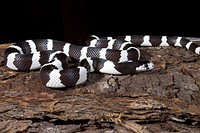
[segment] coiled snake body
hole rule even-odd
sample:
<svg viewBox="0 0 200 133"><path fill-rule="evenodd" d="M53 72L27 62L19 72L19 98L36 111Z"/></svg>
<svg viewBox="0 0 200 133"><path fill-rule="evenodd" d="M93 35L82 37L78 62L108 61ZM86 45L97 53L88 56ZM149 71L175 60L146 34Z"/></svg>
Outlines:
<svg viewBox="0 0 200 133"><path fill-rule="evenodd" d="M44 39L26 40L15 44L10 46L5 50L4 57L5 62L7 67L14 70L21 71L32 70L40 68L40 77L43 84L48 87L57 88L67 87L77 85L82 83L86 81L88 73L96 71L103 73L114 74L125 74L134 73L138 71L144 71L149 70L154 68L154 64L148 61L140 61L140 51L134 46L177 46L185 48L194 52L200 55L200 47L187 39L181 37L169 36L164 36L132 35L112 37L99 37L94 35L88 38L86 42L88 46L78 46L68 43L60 41L48 39ZM76 68L68 68L68 61L74 61L79 62L79 66Z"/></svg>

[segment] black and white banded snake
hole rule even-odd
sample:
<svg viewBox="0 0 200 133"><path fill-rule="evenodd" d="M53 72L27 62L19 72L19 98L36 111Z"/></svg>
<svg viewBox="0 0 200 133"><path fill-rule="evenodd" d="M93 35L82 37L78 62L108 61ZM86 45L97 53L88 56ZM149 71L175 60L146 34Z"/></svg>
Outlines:
<svg viewBox="0 0 200 133"><path fill-rule="evenodd" d="M88 77L88 73L96 71L103 73L114 74L125 74L134 73L140 71L145 71L153 69L154 65L152 62L146 61L140 61L140 50L135 46L177 46L185 48L198 54L200 54L200 47L196 44L187 39L182 37L168 36L160 36L138 35L131 35L112 37L99 37L94 35L89 37L86 42L88 46L79 46L64 42L50 39L41 39L27 40L11 45L5 50L4 57L5 62L7 67L14 70L21 71L40 69L40 77L43 84L48 87L55 88L60 88L74 86L82 83L86 81ZM68 68L68 61L74 61L79 62L79 66L75 68Z"/></svg>

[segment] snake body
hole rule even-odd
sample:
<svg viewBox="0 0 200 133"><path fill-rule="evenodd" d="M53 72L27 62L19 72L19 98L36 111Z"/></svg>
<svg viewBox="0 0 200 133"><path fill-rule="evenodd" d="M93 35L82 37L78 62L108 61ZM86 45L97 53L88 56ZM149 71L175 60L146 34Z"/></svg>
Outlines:
<svg viewBox="0 0 200 133"><path fill-rule="evenodd" d="M114 74L125 74L134 73L140 71L146 71L154 68L154 64L148 61L140 61L140 50L134 46L177 46L185 48L198 54L200 54L200 47L196 44L183 37L167 36L129 35L125 36L109 37L99 37L93 35L86 40L87 46L77 46L66 42L49 39L41 39L27 40L11 45L5 50L4 57L5 62L7 67L14 70L21 71L40 69L40 77L43 84L48 87L55 88L59 88L68 87L80 84L86 81L88 77L88 73L96 71L103 73ZM68 61L79 62L78 67L73 68L69 68Z"/></svg>

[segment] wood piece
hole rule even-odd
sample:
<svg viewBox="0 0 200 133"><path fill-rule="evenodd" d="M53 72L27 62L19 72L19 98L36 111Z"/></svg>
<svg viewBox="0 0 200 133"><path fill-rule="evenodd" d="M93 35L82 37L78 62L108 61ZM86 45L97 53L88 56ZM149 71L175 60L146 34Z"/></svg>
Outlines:
<svg viewBox="0 0 200 133"><path fill-rule="evenodd" d="M183 132L200 132L200 83L200 61L199 56L191 52L181 48L165 47L161 47L149 48L151 47L140 48L141 54L143 60L152 60L155 64L155 68L151 71L127 75L111 75L95 73L91 73L87 82L81 85L69 88L61 89L53 89L43 86L39 77L39 71L16 72L8 69L5 65L3 59L3 52L9 44L2 44L0 47L0 123L1 121L0 132L7 132L12 130L14 132L20 131L25 132L98 132L104 132L108 131L113 132L172 132L176 131Z"/></svg>

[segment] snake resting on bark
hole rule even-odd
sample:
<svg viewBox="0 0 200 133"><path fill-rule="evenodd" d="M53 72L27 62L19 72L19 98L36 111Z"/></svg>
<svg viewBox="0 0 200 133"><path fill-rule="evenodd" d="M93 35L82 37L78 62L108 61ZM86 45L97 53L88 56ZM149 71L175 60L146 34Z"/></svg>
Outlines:
<svg viewBox="0 0 200 133"><path fill-rule="evenodd" d="M24 71L31 70L40 69L40 77L43 84L48 87L55 88L60 88L74 86L85 82L88 77L88 73L92 72L97 71L101 73L116 74L127 74L134 73L140 71L145 71L153 69L154 65L152 62L146 61L140 61L140 50L135 47L146 46L177 46L185 48L195 53L200 54L200 47L196 44L186 38L173 36L160 36L138 35L131 35L111 37L100 37L93 35L86 40L87 46L79 46L64 42L50 39L39 39L27 40L11 45L5 50L4 57L5 63L8 68L19 71ZM68 68L68 61L79 62L79 66L75 68Z"/></svg>

